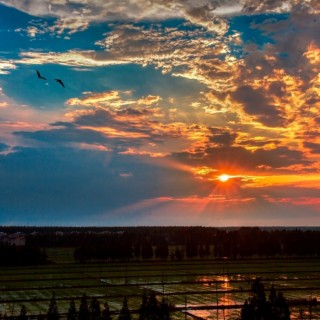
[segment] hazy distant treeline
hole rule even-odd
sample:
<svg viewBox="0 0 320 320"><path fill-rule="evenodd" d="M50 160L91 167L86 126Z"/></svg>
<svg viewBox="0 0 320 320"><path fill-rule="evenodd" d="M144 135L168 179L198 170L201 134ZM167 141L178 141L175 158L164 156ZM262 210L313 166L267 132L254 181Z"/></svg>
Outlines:
<svg viewBox="0 0 320 320"><path fill-rule="evenodd" d="M243 228L235 229L224 229L201 227L133 227L119 228L66 228L57 230L53 228L39 228L36 233L29 233L26 240L29 244L47 247L75 247L75 259L80 261L97 260L145 260L157 258L162 260L171 259L181 260L182 259L224 257L236 258L258 256L320 256L320 230L278 229Z"/></svg>

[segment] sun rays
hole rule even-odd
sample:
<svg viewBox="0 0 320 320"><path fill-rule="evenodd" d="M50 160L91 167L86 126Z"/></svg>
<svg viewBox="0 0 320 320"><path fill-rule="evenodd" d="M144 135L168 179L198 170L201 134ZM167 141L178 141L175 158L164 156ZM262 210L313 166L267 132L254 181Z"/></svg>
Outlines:
<svg viewBox="0 0 320 320"><path fill-rule="evenodd" d="M226 182L232 177L227 174L221 174L223 175L218 176L218 180L221 182Z"/></svg>

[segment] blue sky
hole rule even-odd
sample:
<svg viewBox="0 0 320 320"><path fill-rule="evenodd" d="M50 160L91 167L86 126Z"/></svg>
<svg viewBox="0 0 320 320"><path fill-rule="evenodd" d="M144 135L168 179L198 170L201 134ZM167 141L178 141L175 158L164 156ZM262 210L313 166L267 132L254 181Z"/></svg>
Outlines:
<svg viewBox="0 0 320 320"><path fill-rule="evenodd" d="M319 189L320 140L319 136L320 66L319 5L313 1L233 1L223 0L183 1L177 0L148 2L144 0L116 2L65 0L26 1L2 0L0 7L0 224L39 225L199 225L222 226L257 225L319 225L320 194ZM37 69L47 80L37 78ZM56 77L64 82L65 88L55 81Z"/></svg>

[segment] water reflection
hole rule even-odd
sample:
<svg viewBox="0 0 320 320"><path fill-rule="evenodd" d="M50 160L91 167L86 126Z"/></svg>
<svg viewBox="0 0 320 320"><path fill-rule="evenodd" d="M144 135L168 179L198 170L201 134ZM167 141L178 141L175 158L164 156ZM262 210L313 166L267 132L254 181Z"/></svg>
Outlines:
<svg viewBox="0 0 320 320"><path fill-rule="evenodd" d="M250 296L250 291L252 282L257 276L257 274L247 272L243 274L235 273L206 274L202 276L196 277L197 287L195 290L203 290L209 293L195 299L190 296L190 306L201 306L208 305L209 309L205 310L197 310L189 311L189 313L197 317L210 320L235 319L239 317L241 307L246 299ZM313 273L311 278L309 274L302 273L296 274L286 274L282 272L277 273L272 268L272 272L260 273L265 289L267 297L270 289L273 283L277 290L283 291L285 298L294 303L301 299L305 299L309 300L312 298L320 302L320 280L319 273ZM294 320L299 318L300 309L304 309L304 317L310 319L310 312L307 306L290 306L291 315L291 319ZM311 307L312 319L320 319L320 305Z"/></svg>
<svg viewBox="0 0 320 320"><path fill-rule="evenodd" d="M235 275L232 277L226 274L216 275L212 276L208 275L202 276L197 279L203 287L204 287L211 291L210 300L208 307L213 308L210 310L194 310L190 311L188 313L200 318L211 320L236 318L239 313L239 309L226 309L229 307L242 304L245 298L241 292L237 283L234 283L230 280L239 279L239 275Z"/></svg>

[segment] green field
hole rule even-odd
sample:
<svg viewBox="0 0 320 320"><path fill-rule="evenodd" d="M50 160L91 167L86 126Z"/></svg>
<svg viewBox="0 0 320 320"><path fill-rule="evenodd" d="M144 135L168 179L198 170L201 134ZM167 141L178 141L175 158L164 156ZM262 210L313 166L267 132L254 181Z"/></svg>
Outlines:
<svg viewBox="0 0 320 320"><path fill-rule="evenodd" d="M316 259L238 260L231 261L225 260L149 262L111 263L89 263L85 264L71 263L72 255L70 250L52 250L48 252L49 257L59 263L35 267L1 268L0 279L1 300L0 304L1 314L18 315L22 304L26 306L29 315L43 314L47 312L51 296L54 291L58 301L59 312L66 313L69 306L70 299L75 299L77 307L83 292L89 297L97 296L102 306L106 299L112 311L120 311L124 296L128 297L129 308L135 311L139 308L143 291L154 290L160 299L163 294L177 307L183 309L186 305L188 309L188 319L193 319L192 315L206 319L235 319L239 313L239 308L224 309L219 310L209 309L218 306L241 305L248 296L252 281L257 276L262 277L267 292L273 283L277 290L281 289L286 298L290 300L317 298L320 302L320 260ZM308 317L308 306L291 307L292 319L297 318L299 309L303 308ZM312 306L312 319L320 319L320 307ZM180 310L173 313L173 319L185 319L184 310ZM193 307L205 307L205 310L189 310ZM137 319L137 315L133 315L133 319Z"/></svg>

